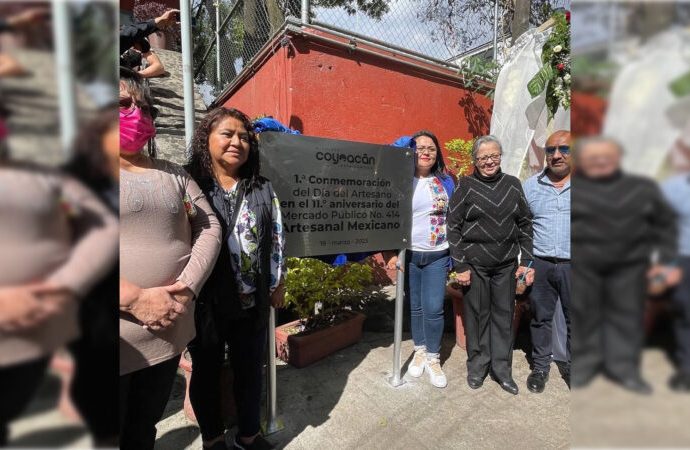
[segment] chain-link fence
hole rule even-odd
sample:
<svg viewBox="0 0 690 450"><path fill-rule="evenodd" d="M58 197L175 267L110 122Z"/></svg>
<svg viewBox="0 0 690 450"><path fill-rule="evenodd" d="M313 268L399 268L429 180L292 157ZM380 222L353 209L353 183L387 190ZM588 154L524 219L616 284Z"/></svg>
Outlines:
<svg viewBox="0 0 690 450"><path fill-rule="evenodd" d="M435 61L454 65L459 57L478 47L491 45L494 33L495 2L480 0L451 1L444 0L310 0L308 18L311 25L324 28L363 40L368 40ZM207 101L218 96L224 87L234 79L283 24L288 16L301 17L301 0L196 0L193 13L194 21L195 77ZM532 0L527 19L530 24L535 26L546 20L556 8L570 8L570 0ZM498 21L497 33L504 46L509 45L505 38L510 35L516 13L514 0L498 0ZM216 28L220 28L219 37L216 41Z"/></svg>

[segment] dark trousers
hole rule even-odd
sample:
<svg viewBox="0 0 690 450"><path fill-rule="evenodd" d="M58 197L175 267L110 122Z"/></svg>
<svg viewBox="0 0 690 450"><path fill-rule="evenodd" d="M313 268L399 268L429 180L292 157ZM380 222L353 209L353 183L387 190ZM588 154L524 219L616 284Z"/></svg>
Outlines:
<svg viewBox="0 0 690 450"><path fill-rule="evenodd" d="M9 423L18 418L28 405L42 382L50 359L49 357L39 359L7 367L0 367L0 448L6 447L9 436Z"/></svg>
<svg viewBox="0 0 690 450"><path fill-rule="evenodd" d="M680 372L690 374L690 256L683 256L679 258L680 267L683 271L683 277L681 282L676 288L673 295L673 299L675 308L674 321L674 331L676 342L676 348L675 355L678 368Z"/></svg>
<svg viewBox="0 0 690 450"><path fill-rule="evenodd" d="M262 381L262 370L267 339L267 327L257 327L255 319L231 320L220 328L221 338L217 343L203 342L201 338L196 338L188 346L192 360L193 367L190 384L190 399L204 440L211 440L224 434L225 429L221 413L221 399L220 378L226 340L229 346L233 372L233 390L237 408L239 436L246 437L255 436L260 430L260 416Z"/></svg>
<svg viewBox="0 0 690 450"><path fill-rule="evenodd" d="M611 376L621 379L638 376L641 352L644 339L643 324L644 302L646 295L646 272L649 266L645 263L626 264L614 267L597 267L595 263L578 262L572 263L572 291L571 312L572 334L572 358L571 381L576 385L586 383L603 368Z"/></svg>
<svg viewBox="0 0 690 450"><path fill-rule="evenodd" d="M119 397L120 429L120 450L153 450L156 434L156 425L164 413L174 382L179 362L178 356L164 362L124 375L120 376Z"/></svg>
<svg viewBox="0 0 690 450"><path fill-rule="evenodd" d="M515 274L517 267L516 262L505 265L494 267L471 266L471 284L464 292L464 316L465 323L468 377L485 377L490 369L498 380L506 380L511 378L512 374L513 317L514 313L516 283Z"/></svg>
<svg viewBox="0 0 690 450"><path fill-rule="evenodd" d="M571 299L571 270L569 262L555 263L535 257L534 261L535 277L534 283L531 289L530 296L532 315L530 326L532 345L533 368L537 370L549 371L552 359L553 335L552 325L556 307L559 297L560 299L568 331L566 345L569 354L570 351L570 316L569 312Z"/></svg>

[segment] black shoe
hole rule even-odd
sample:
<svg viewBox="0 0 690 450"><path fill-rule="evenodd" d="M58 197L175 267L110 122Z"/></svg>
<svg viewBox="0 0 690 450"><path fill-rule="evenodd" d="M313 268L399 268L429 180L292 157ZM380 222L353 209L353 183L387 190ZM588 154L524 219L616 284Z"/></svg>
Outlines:
<svg viewBox="0 0 690 450"><path fill-rule="evenodd" d="M530 374L527 379L526 383L529 391L536 393L540 393L544 391L545 385L549 378L549 372L544 370L534 369Z"/></svg>
<svg viewBox="0 0 690 450"><path fill-rule="evenodd" d="M238 436L236 436L233 445L233 449L240 450L271 450L275 448L259 434L251 444L246 444L241 442Z"/></svg>
<svg viewBox="0 0 690 450"><path fill-rule="evenodd" d="M623 388L632 392L642 395L648 395L652 394L652 387L648 383L638 376L621 379L614 379L613 381L620 385Z"/></svg>
<svg viewBox="0 0 690 450"><path fill-rule="evenodd" d="M517 385L513 379L509 379L507 380L499 381L499 384L502 389L514 395L517 395L519 390Z"/></svg>
<svg viewBox="0 0 690 450"><path fill-rule="evenodd" d="M483 385L484 379L483 377L476 377L468 376L467 379L468 386L472 389L477 389L481 387Z"/></svg>
<svg viewBox="0 0 690 450"><path fill-rule="evenodd" d="M678 392L690 392L690 373L686 373L678 372L669 380L669 386L671 390Z"/></svg>

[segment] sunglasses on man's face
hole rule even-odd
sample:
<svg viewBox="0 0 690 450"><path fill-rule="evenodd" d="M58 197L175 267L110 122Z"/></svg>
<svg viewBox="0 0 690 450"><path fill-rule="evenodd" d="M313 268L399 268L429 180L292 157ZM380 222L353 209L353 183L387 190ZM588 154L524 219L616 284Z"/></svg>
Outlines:
<svg viewBox="0 0 690 450"><path fill-rule="evenodd" d="M549 146L545 147L545 151L547 155L554 155L557 149L562 155L569 155L570 151L570 147L567 145L563 145L559 146Z"/></svg>

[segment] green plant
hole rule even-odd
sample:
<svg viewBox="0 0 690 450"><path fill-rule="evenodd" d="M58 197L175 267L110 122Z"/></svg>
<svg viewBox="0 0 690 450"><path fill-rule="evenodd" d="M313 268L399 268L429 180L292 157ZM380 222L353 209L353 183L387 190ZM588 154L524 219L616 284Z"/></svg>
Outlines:
<svg viewBox="0 0 690 450"><path fill-rule="evenodd" d="M463 59L459 64L461 78L464 87L474 92L484 93L488 97L492 99L496 89L487 87L487 85L491 85L495 86L501 67L494 61L479 55L473 55Z"/></svg>
<svg viewBox="0 0 690 450"><path fill-rule="evenodd" d="M568 110L571 102L571 86L572 82L571 71L570 32L570 12L559 13L553 15L554 23L553 31L544 44L542 50L542 67L527 84L527 89L533 99L546 90L546 103L549 119L554 117L559 107Z"/></svg>
<svg viewBox="0 0 690 450"><path fill-rule="evenodd" d="M288 258L286 262L287 266L287 273L285 281L287 306L295 310L300 318L302 327L300 331L305 331L323 328L338 322L346 316L346 312L358 303L365 287L371 284L373 279L373 270L369 265L353 263L342 266L334 267L321 261L310 258Z"/></svg>
<svg viewBox="0 0 690 450"><path fill-rule="evenodd" d="M445 143L445 147L447 151L447 159L450 161L448 165L452 172L459 176L468 175L473 166L472 161L472 149L475 139L465 140L460 138L456 138Z"/></svg>

